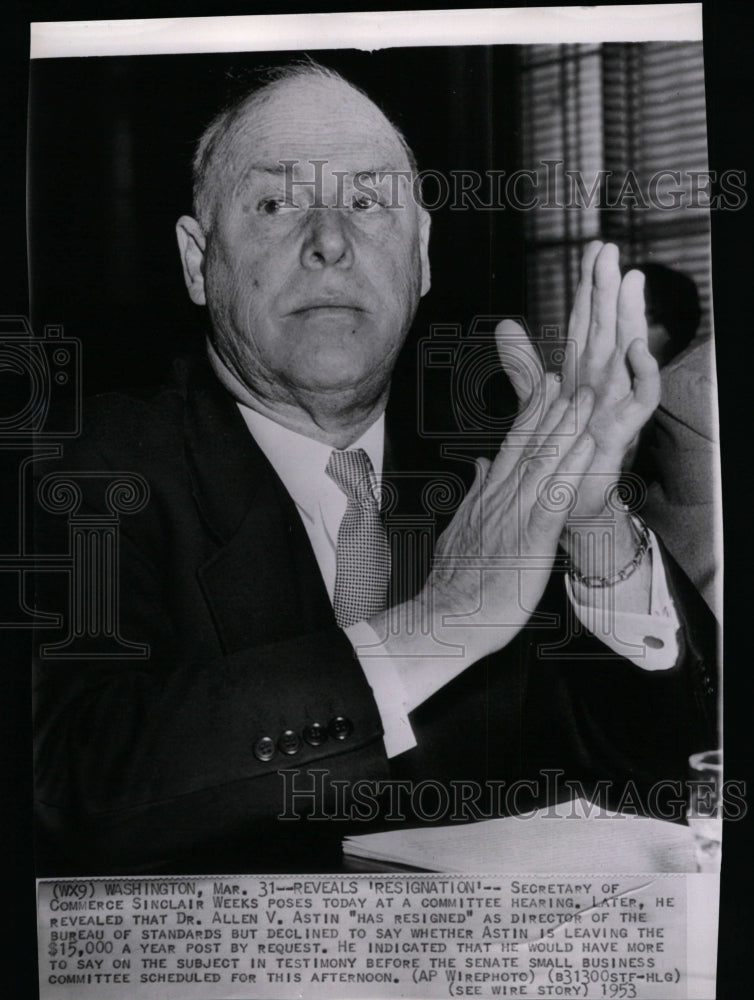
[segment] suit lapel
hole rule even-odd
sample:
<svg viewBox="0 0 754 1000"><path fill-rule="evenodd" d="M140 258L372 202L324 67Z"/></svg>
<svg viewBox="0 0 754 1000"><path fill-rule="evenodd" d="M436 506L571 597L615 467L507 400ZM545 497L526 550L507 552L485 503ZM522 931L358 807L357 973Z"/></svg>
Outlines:
<svg viewBox="0 0 754 1000"><path fill-rule="evenodd" d="M198 570L199 580L214 617L225 652L295 636L334 623L332 609L309 540L292 500L249 432L233 399L224 391L206 365L200 365L190 374L186 391L185 429L186 458L192 481L193 494L204 523L218 549Z"/></svg>

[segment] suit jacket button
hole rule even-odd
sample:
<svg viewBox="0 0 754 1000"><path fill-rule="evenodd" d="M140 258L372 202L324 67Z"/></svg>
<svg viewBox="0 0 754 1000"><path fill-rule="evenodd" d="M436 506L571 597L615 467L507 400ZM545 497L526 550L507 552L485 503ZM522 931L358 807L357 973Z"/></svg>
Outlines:
<svg viewBox="0 0 754 1000"><path fill-rule="evenodd" d="M353 730L353 724L350 719L340 716L331 719L328 726L330 734L337 740L344 740L350 735Z"/></svg>
<svg viewBox="0 0 754 1000"><path fill-rule="evenodd" d="M253 752L256 758L262 762L266 762L272 759L275 754L275 745L273 740L269 736L264 736L257 740L253 748Z"/></svg>
<svg viewBox="0 0 754 1000"><path fill-rule="evenodd" d="M311 746L316 747L320 745L326 741L328 737L327 730L321 725L315 722L305 727L303 731L304 740Z"/></svg>
<svg viewBox="0 0 754 1000"><path fill-rule="evenodd" d="M299 750L301 746L301 742L297 733L292 730L287 730L283 732L278 741L278 748L284 753L290 755L295 755Z"/></svg>

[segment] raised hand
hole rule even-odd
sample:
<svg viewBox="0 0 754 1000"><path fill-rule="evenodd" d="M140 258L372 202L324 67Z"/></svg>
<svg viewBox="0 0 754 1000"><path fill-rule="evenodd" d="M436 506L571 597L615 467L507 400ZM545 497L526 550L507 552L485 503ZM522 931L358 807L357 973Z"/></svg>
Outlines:
<svg viewBox="0 0 754 1000"><path fill-rule="evenodd" d="M536 354L515 323L499 323L496 334L502 364L511 368L510 338L515 338L519 359L522 351L530 353L525 366L533 379L514 374L522 390L527 381L528 400L542 416L533 422L530 405L523 407L493 462L480 458L475 481L437 545L433 569L422 595L424 603L431 605L434 622L452 622L459 627L468 624L472 630L463 638L478 657L505 645L528 620L547 584L568 509L552 502L552 485L560 480L576 491L584 472L594 460L594 438L586 431L595 395L587 386L577 391L569 400L560 395L555 382L531 366ZM567 466L567 477L559 476Z"/></svg>
<svg viewBox="0 0 754 1000"><path fill-rule="evenodd" d="M496 336L501 363L519 398L519 414L493 462L479 459L476 480L437 544L432 572L416 599L369 620L400 669L409 709L423 701L473 662L505 645L526 625L548 582L559 540L582 573L593 573L590 563L624 565L634 555L636 544L628 515L616 515L614 547L608 552L593 549L568 533L569 516L594 517L603 511L606 494L618 478L626 451L659 402L659 375L655 361L647 351L642 274L632 271L621 280L616 247L595 242L587 247L571 320L564 378L545 373L535 347L519 324L508 320L497 325ZM623 585L618 603L626 610L646 613L650 598L647 562ZM463 646L463 655L443 658L437 642ZM550 503L557 482L574 500L570 504ZM579 601L592 603L595 592L578 585Z"/></svg>
<svg viewBox="0 0 754 1000"><path fill-rule="evenodd" d="M568 399L580 388L588 385L595 393L595 402L589 425L595 444L594 460L582 484L576 514L597 516L603 508L605 493L619 477L624 459L634 440L657 406L660 398L660 379L657 363L648 351L642 273L632 270L621 279L617 246L594 241L587 246L582 259L581 274L569 323L567 352L561 392Z"/></svg>

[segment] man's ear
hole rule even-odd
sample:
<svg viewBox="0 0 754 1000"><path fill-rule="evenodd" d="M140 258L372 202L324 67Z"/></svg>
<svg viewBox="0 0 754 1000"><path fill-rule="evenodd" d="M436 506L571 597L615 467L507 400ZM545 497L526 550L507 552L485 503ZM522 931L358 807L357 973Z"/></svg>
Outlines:
<svg viewBox="0 0 754 1000"><path fill-rule="evenodd" d="M431 222L430 214L423 207L419 206L420 248L421 270L421 296L424 296L429 290L431 285L429 255L428 251Z"/></svg>
<svg viewBox="0 0 754 1000"><path fill-rule="evenodd" d="M176 227L176 232L185 283L191 300L198 305L206 305L203 268L206 245L206 237L198 221L192 217L185 215L178 220Z"/></svg>

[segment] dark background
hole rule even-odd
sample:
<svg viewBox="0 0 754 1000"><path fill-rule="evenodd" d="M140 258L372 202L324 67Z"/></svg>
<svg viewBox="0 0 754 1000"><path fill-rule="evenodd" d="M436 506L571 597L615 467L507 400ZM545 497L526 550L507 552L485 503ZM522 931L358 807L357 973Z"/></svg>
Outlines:
<svg viewBox="0 0 754 1000"><path fill-rule="evenodd" d="M73 73L55 96L48 128L29 138L47 181L31 176L31 252L40 283L34 290L34 323L60 323L85 342L85 388L90 391L157 379L178 345L202 338L202 311L190 305L183 289L172 230L176 216L189 209L189 164L194 136L234 83L225 76L229 64L242 76L249 63L235 56L153 58L142 81L116 74L125 60L76 60L75 69L58 65L56 73ZM750 472L751 325L751 219L749 211L712 213L714 306L719 374L726 531L726 764L728 778L751 777L750 595L752 480ZM484 130L490 82L502 94L511 70L503 49L490 56L483 49L422 53L421 71L412 53L314 53L378 97L412 142L421 165L440 170L515 164L515 123L502 122L498 103L494 133ZM29 314L26 254L25 142L29 76L27 21L250 13L297 12L294 4L134 2L27 2L3 8L0 102L3 129L0 156L3 196L0 314ZM34 997L35 962L30 759L31 735L26 636L18 631L0 635L6 670L2 701L4 741L3 858L9 875L19 878L19 891L5 900L15 920L4 940L14 960L4 963L4 981L17 969L22 980L14 995ZM417 318L416 331L433 321L466 323L475 313L525 310L521 261L505 257L505 245L516 247L516 218L470 213L450 219L435 212L433 246L434 290ZM719 3L705 6L705 41L711 169L748 169L752 59L740 5ZM748 874L751 868L750 823L726 824L718 988L719 997L738 997L751 974ZM107 170L125 120L131 129L132 175L113 201L114 176ZM10 482L0 514L7 525L15 514L15 482ZM132 202L140 204L132 231L121 231L118 220ZM39 63L31 76L32 98L44 85L46 67ZM137 273L138 285L123 286L122 276ZM49 145L55 131L66 140Z"/></svg>

